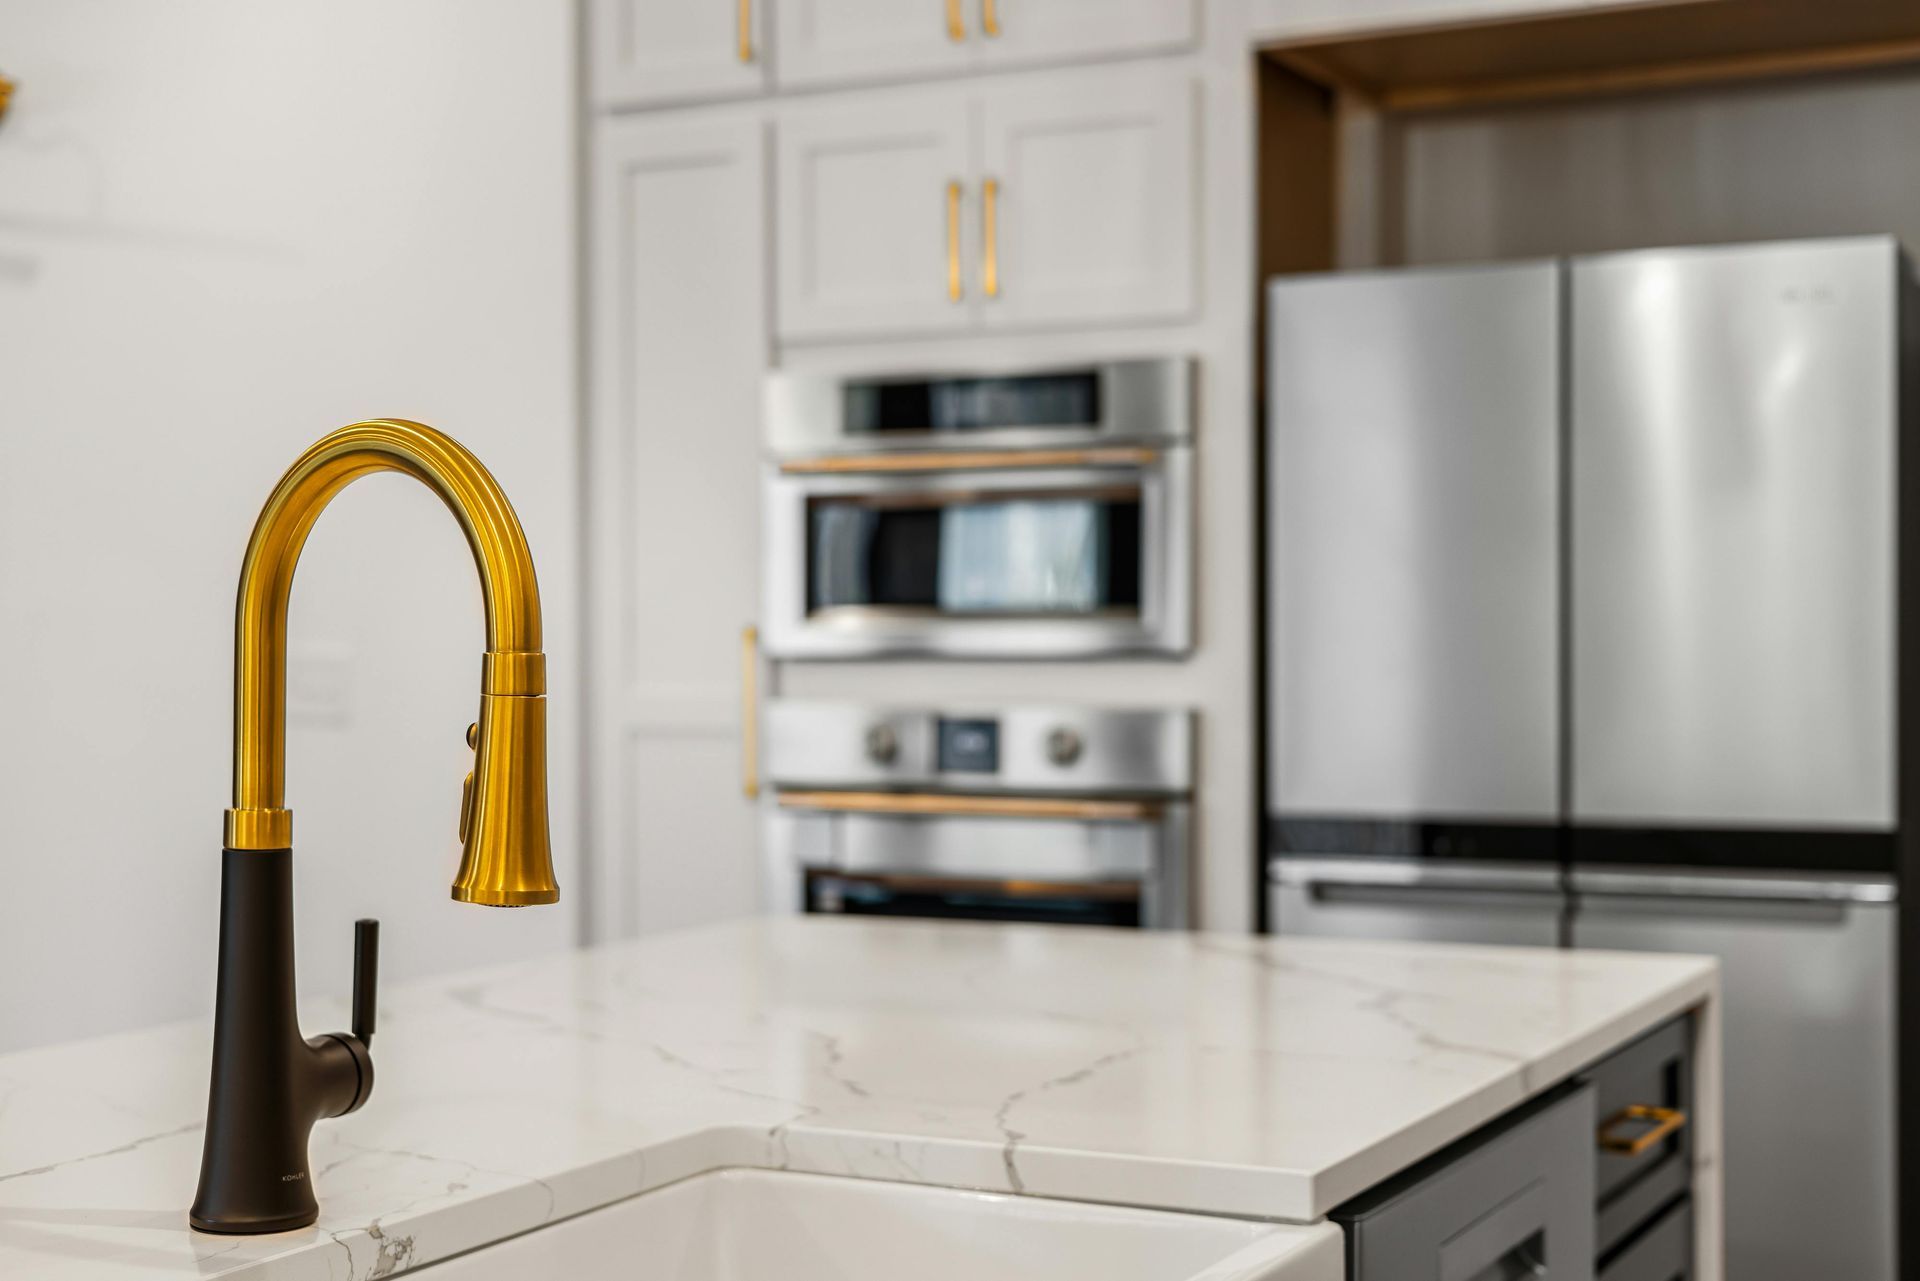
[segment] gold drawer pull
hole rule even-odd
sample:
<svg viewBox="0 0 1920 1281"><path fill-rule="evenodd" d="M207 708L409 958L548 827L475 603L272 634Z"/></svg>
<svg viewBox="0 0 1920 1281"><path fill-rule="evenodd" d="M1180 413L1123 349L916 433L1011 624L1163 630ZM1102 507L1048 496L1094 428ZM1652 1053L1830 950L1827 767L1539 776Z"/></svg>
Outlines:
<svg viewBox="0 0 1920 1281"><path fill-rule="evenodd" d="M996 0L982 0L982 23L984 33L990 37L997 37L1001 35Z"/></svg>
<svg viewBox="0 0 1920 1281"><path fill-rule="evenodd" d="M958 42L964 41L967 35L962 8L962 0L946 0L946 20L948 36L951 41Z"/></svg>
<svg viewBox="0 0 1920 1281"><path fill-rule="evenodd" d="M960 230L959 226L962 185L957 181L949 181L946 194L947 290L950 301L959 302L963 297L960 254Z"/></svg>
<svg viewBox="0 0 1920 1281"><path fill-rule="evenodd" d="M1633 1157L1638 1156L1668 1138L1687 1124L1687 1114L1679 1109L1646 1105L1629 1105L1601 1124L1598 1130L1598 1143L1601 1150ZM1633 1137L1621 1137L1610 1133L1614 1128L1626 1122L1653 1122L1652 1128Z"/></svg>
<svg viewBox="0 0 1920 1281"><path fill-rule="evenodd" d="M990 178L983 183L983 232L984 250L982 274L982 290L987 298L999 297L998 209L999 180Z"/></svg>
<svg viewBox="0 0 1920 1281"><path fill-rule="evenodd" d="M754 50L752 32L752 0L738 0L736 20L737 30L737 50L738 60L744 64L751 63L754 59Z"/></svg>

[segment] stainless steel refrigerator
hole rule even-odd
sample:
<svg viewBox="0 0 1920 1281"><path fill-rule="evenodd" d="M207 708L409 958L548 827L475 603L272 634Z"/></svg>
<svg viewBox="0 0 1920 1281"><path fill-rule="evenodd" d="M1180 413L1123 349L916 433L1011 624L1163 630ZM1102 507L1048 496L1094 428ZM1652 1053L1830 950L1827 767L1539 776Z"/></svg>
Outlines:
<svg viewBox="0 0 1920 1281"><path fill-rule="evenodd" d="M1920 432L1920 338L1913 271L1891 238L1853 238L1618 254L1494 266L1280 278L1269 286L1266 657L1269 926L1279 932L1711 952L1723 959L1728 1275L1751 1281L1895 1276L1895 1169L1917 1146L1897 1139L1896 1038L1916 1020L1900 1017L1898 875L1920 813L1912 788L1920 715L1900 707L1920 681L1901 677L1920 634L1920 555L1899 556L1920 524L1919 459L1902 457L1902 427Z"/></svg>

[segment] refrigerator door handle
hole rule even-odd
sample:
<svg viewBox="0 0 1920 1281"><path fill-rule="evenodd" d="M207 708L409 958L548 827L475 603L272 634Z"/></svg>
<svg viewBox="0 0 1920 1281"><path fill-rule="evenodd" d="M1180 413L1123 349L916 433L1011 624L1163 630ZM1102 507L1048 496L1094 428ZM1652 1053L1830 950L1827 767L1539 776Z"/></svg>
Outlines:
<svg viewBox="0 0 1920 1281"><path fill-rule="evenodd" d="M1446 911L1497 910L1531 912L1558 911L1567 903L1558 869L1546 867L1511 867L1433 862L1309 859L1288 857L1272 860L1269 876L1275 885L1303 892L1312 902L1333 905L1408 907Z"/></svg>
<svg viewBox="0 0 1920 1281"><path fill-rule="evenodd" d="M1894 904L1899 896L1893 881L1874 878L1765 877L1614 872L1575 872L1571 880L1571 889L1581 900L1660 900L1769 906L1836 907Z"/></svg>

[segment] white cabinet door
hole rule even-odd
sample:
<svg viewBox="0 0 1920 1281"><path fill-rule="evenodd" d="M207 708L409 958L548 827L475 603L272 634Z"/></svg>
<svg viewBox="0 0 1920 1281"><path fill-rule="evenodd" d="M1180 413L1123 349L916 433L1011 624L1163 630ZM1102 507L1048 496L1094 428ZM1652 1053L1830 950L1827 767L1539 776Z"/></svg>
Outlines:
<svg viewBox="0 0 1920 1281"><path fill-rule="evenodd" d="M767 0L592 0L589 30L593 99L599 107L616 107L756 94L765 88L764 12Z"/></svg>
<svg viewBox="0 0 1920 1281"><path fill-rule="evenodd" d="M775 11L779 53L777 76L782 86L805 86L964 72L972 62L978 31L970 11L973 0L780 0Z"/></svg>
<svg viewBox="0 0 1920 1281"><path fill-rule="evenodd" d="M593 378L590 446L592 811L595 839L594 934L604 938L743 915L756 908L758 820L741 784L741 630L757 613L759 393L769 356L767 331L765 125L745 110L694 121L630 118L602 123L597 130L592 235Z"/></svg>
<svg viewBox="0 0 1920 1281"><path fill-rule="evenodd" d="M1195 41L1197 7L1193 0L968 0L978 4L978 60L983 67L1087 59L1182 47Z"/></svg>
<svg viewBox="0 0 1920 1281"><path fill-rule="evenodd" d="M857 102L795 105L782 118L778 130L777 225L780 330L792 339L922 333L962 328L969 323L973 290L970 277L977 193L970 180L966 93L954 91L863 94Z"/></svg>
<svg viewBox="0 0 1920 1281"><path fill-rule="evenodd" d="M1195 83L1182 69L1145 65L1050 76L1030 84L982 88L979 112L982 202L981 315L988 326L1175 319L1191 312L1195 301Z"/></svg>

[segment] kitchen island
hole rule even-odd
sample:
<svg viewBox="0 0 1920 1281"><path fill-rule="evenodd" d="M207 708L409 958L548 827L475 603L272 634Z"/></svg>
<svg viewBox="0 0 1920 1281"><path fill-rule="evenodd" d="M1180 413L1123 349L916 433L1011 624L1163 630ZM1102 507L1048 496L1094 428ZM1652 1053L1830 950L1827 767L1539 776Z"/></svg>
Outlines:
<svg viewBox="0 0 1920 1281"><path fill-rule="evenodd" d="M804 917L740 922L397 987L382 1001L377 1088L364 1111L316 1127L310 1156L322 1217L312 1228L261 1237L199 1235L185 1223L200 1158L211 1024L198 1021L0 1057L0 1278L368 1278L405 1271L719 1168L779 1169L1298 1223L1307 1281L1340 1276L1329 1211L1558 1086L1640 1035L1691 1013L1696 1053L1690 1148L1698 1281L1718 1281L1716 970L1712 960L1681 956ZM344 1008L310 1000L302 1013L309 1034L344 1021Z"/></svg>

